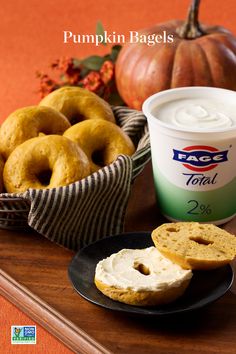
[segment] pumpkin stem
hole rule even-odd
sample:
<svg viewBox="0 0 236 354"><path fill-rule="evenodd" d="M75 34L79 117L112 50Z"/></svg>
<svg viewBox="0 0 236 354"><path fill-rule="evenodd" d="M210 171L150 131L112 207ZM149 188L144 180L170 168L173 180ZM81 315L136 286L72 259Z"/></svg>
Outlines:
<svg viewBox="0 0 236 354"><path fill-rule="evenodd" d="M179 28L177 30L178 35L182 38L187 39L194 39L199 37L205 34L200 25L198 19L200 0L193 0L191 6L190 6L187 19L183 25Z"/></svg>

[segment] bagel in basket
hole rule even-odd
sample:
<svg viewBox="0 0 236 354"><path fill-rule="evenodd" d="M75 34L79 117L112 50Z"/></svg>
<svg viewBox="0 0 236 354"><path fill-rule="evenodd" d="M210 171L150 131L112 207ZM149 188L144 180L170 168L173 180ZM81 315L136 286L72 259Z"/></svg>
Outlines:
<svg viewBox="0 0 236 354"><path fill-rule="evenodd" d="M212 224L200 224L197 222L178 222L176 223L169 223L163 224L152 232L152 239L157 249L164 255L174 262L178 264L185 269L195 269L204 270L217 268L226 264L233 260L236 255L236 237L224 230Z"/></svg>
<svg viewBox="0 0 236 354"><path fill-rule="evenodd" d="M58 187L67 185L87 177L90 173L90 166L87 157L77 144L63 136L53 135L49 135L30 139L18 146L11 154L5 164L3 174L4 184L8 193L18 193L26 191L28 188L43 189Z"/></svg>
<svg viewBox="0 0 236 354"><path fill-rule="evenodd" d="M79 122L86 119L102 119L110 121L115 123L115 118L113 114L112 110L109 104L104 100L97 95L83 88L77 87L66 86L56 90L44 97L39 105L51 107L65 115L72 124Z"/></svg>
<svg viewBox="0 0 236 354"><path fill-rule="evenodd" d="M70 123L65 116L53 109L49 107L37 106L31 106L18 109L9 115L7 119L3 123L0 129L0 143L1 141L0 152L6 160L10 154L17 146L21 144L27 140L38 136L42 133L47 135L50 134L55 134L62 135L64 131L70 127Z"/></svg>
<svg viewBox="0 0 236 354"><path fill-rule="evenodd" d="M4 188L3 179L3 173L4 165L4 161L1 155L0 156L0 193L2 193Z"/></svg>
<svg viewBox="0 0 236 354"><path fill-rule="evenodd" d="M108 121L100 119L91 119L76 124L65 131L64 136L79 144L79 145L86 154L89 160L92 173L103 167L113 162L120 154L131 155L136 151L133 143L127 134L126 135L120 127Z"/></svg>
<svg viewBox="0 0 236 354"><path fill-rule="evenodd" d="M139 306L153 306L170 303L182 295L189 284L192 277L192 271L183 269L178 265L173 263L165 257L154 247L150 247L145 249L124 249L99 262L96 267L94 282L98 289L105 295L116 301L123 302L127 304Z"/></svg>

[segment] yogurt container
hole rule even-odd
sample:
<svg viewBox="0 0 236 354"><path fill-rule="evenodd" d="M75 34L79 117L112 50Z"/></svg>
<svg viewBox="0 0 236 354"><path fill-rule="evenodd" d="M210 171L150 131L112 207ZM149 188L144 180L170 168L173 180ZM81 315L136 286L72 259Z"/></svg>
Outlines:
<svg viewBox="0 0 236 354"><path fill-rule="evenodd" d="M151 147L154 181L158 205L164 215L171 221L189 221L210 222L217 225L228 221L236 215L236 92L223 89L208 87L185 87L160 92L148 98L143 105L143 111L147 118L149 127Z"/></svg>

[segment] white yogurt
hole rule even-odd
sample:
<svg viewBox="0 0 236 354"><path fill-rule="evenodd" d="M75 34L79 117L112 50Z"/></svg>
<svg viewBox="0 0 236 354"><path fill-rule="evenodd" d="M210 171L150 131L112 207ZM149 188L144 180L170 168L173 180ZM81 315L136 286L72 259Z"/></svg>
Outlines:
<svg viewBox="0 0 236 354"><path fill-rule="evenodd" d="M221 224L233 218L236 213L236 171L235 167L236 155L236 92L213 87L187 87L163 91L151 96L144 102L143 109L148 121L150 137L153 169L154 180L158 204L163 214L170 220L209 222Z"/></svg>
<svg viewBox="0 0 236 354"><path fill-rule="evenodd" d="M217 99L212 99L201 97L202 98L195 97L197 98L183 98L163 103L153 109L152 114L161 121L169 125L176 127L185 129L211 131L228 128L232 127L236 125L236 105L228 104L224 100L224 102Z"/></svg>

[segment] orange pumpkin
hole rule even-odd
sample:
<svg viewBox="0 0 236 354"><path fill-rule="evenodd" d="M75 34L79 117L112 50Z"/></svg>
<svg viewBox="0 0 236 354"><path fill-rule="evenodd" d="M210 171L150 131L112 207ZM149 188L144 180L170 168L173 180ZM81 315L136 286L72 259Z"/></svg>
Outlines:
<svg viewBox="0 0 236 354"><path fill-rule="evenodd" d="M116 65L116 81L118 90L121 96L128 106L137 109L141 109L143 103L146 98L155 93L166 89L187 86L209 86L218 87L236 90L236 38L227 30L218 26L212 26L200 25L198 21L198 12L200 0L194 0L189 10L188 18L186 22L176 20L156 25L148 29L140 31L139 34L162 34L164 30L169 34L173 34L173 43L161 43L150 46L144 43L135 43L126 44L122 49L119 55Z"/></svg>

